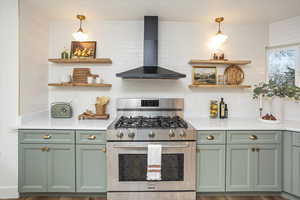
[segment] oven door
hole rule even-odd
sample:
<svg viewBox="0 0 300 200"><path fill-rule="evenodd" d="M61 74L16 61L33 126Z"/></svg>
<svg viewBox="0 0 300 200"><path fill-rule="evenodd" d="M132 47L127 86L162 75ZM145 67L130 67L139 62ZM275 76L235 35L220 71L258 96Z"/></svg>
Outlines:
<svg viewBox="0 0 300 200"><path fill-rule="evenodd" d="M108 190L109 192L116 191L171 191L169 190L191 191L195 191L195 177L196 143L191 141L187 142L182 142L111 142L107 144L107 148ZM147 165L147 144L162 144L162 181L146 181Z"/></svg>

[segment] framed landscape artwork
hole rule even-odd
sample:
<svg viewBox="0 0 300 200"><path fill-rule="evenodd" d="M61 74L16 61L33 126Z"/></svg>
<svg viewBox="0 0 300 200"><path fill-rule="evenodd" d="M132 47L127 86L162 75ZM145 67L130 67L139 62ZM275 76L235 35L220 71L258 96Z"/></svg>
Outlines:
<svg viewBox="0 0 300 200"><path fill-rule="evenodd" d="M217 82L217 72L216 67L212 66L193 66L192 77L192 84L195 85L215 85Z"/></svg>

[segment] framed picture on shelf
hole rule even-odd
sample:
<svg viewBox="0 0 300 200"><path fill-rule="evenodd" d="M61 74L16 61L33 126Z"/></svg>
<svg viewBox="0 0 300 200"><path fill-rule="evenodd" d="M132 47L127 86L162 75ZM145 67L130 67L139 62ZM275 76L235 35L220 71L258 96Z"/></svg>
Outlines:
<svg viewBox="0 0 300 200"><path fill-rule="evenodd" d="M77 58L84 58L88 59L90 58L95 59L96 57L96 48L97 44L96 41L86 41L84 42L72 41L71 46L71 52L70 54L72 59Z"/></svg>
<svg viewBox="0 0 300 200"><path fill-rule="evenodd" d="M217 82L217 71L216 67L212 66L193 66L192 75L192 84L195 85L215 85Z"/></svg>

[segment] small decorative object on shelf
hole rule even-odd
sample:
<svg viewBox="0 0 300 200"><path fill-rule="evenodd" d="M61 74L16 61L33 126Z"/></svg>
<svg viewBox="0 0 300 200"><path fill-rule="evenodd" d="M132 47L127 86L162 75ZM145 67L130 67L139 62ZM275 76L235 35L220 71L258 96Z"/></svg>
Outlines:
<svg viewBox="0 0 300 200"><path fill-rule="evenodd" d="M219 49L217 50L214 52L213 52L212 56L212 60L221 60L226 61L229 59L225 59L225 55L223 51Z"/></svg>
<svg viewBox="0 0 300 200"><path fill-rule="evenodd" d="M76 58L85 59L91 59L91 58L95 59L96 57L96 41L90 41L82 42L72 41L71 48L71 57L72 59Z"/></svg>
<svg viewBox="0 0 300 200"><path fill-rule="evenodd" d="M64 49L62 53L61 54L61 59L69 59L69 54L65 46Z"/></svg>
<svg viewBox="0 0 300 200"><path fill-rule="evenodd" d="M217 80L216 79L217 74L216 67L210 66L193 66L192 77L192 81L193 85L211 85L216 84Z"/></svg>
<svg viewBox="0 0 300 200"><path fill-rule="evenodd" d="M74 68L73 71L73 76L72 78L74 83L87 83L91 84L95 81L92 80L99 76L97 75L95 75L91 74L90 69L88 68ZM89 81L90 79L90 83Z"/></svg>
<svg viewBox="0 0 300 200"><path fill-rule="evenodd" d="M243 82L244 78L244 73L243 71L239 66L235 65L230 65L230 66L226 68L224 73L225 79L226 84L231 85L239 85Z"/></svg>
<svg viewBox="0 0 300 200"><path fill-rule="evenodd" d="M300 88L294 85L289 84L285 81L277 81L271 80L267 83L260 83L254 87L253 94L253 98L259 100L259 110L260 120L264 121L265 122L277 123L284 120L284 99L292 100L298 102L300 102ZM264 115L263 114L263 100L267 100L270 105L270 109L268 113ZM278 100L280 100L276 102L280 104L280 105L273 106L274 102L274 101ZM275 113L274 109L279 108Z"/></svg>
<svg viewBox="0 0 300 200"><path fill-rule="evenodd" d="M109 97L97 97L95 107L96 113L91 112L93 111L88 110L80 115L79 115L78 119L80 120L91 119L107 119L109 118L109 114L106 114L106 107L109 102Z"/></svg>

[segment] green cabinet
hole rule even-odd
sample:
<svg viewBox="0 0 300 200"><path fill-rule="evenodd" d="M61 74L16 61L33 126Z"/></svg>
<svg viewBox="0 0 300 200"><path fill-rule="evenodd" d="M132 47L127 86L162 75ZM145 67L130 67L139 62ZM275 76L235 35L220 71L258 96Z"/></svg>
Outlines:
<svg viewBox="0 0 300 200"><path fill-rule="evenodd" d="M76 145L76 173L77 181L76 192L106 192L106 145Z"/></svg>
<svg viewBox="0 0 300 200"><path fill-rule="evenodd" d="M60 145L50 144L52 145L47 145L49 146L48 153L48 170L47 174L48 180L48 192L75 192L75 154L74 145Z"/></svg>
<svg viewBox="0 0 300 200"><path fill-rule="evenodd" d="M45 146L46 145L34 144L23 144L19 146L19 182L18 180L19 186L19 192L46 192L47 190L47 154L48 153L43 150Z"/></svg>
<svg viewBox="0 0 300 200"><path fill-rule="evenodd" d="M197 145L197 192L224 192L225 190L225 145Z"/></svg>
<svg viewBox="0 0 300 200"><path fill-rule="evenodd" d="M19 192L23 193L44 192L75 192L75 146L74 142L75 140L74 132L70 131L33 130L23 130L19 132Z"/></svg>
<svg viewBox="0 0 300 200"><path fill-rule="evenodd" d="M281 191L281 146L278 144L269 144L251 145L227 145L227 175L226 180L227 184L226 191Z"/></svg>
<svg viewBox="0 0 300 200"><path fill-rule="evenodd" d="M292 193L295 195L300 197L300 146L293 146L293 188Z"/></svg>

